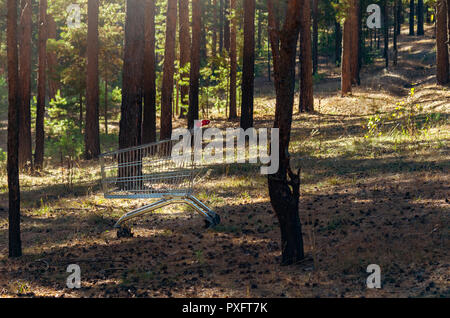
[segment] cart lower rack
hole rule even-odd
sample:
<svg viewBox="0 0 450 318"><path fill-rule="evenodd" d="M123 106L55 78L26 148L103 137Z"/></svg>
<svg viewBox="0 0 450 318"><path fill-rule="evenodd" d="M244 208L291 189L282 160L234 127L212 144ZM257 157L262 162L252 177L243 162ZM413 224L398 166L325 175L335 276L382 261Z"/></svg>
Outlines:
<svg viewBox="0 0 450 318"><path fill-rule="evenodd" d="M127 213L118 220L114 227L119 229L118 236L124 236L132 234L123 223L131 219L172 204L187 204L204 216L208 227L214 227L220 223L220 217L192 194L197 170L192 157L182 160L172 160L172 149L175 141L167 140L146 145L123 149L100 155L102 178L102 185L105 198L114 199L148 199L157 201Z"/></svg>

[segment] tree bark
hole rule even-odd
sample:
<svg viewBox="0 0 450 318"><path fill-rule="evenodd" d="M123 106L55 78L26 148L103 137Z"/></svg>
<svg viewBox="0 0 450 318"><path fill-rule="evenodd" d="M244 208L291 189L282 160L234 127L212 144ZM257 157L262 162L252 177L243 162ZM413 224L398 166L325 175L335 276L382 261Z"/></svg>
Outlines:
<svg viewBox="0 0 450 318"><path fill-rule="evenodd" d="M22 255L20 231L20 194L18 157L19 151L19 112L20 104L19 93L20 95L19 87L17 33L17 4L16 0L7 0L7 50L8 72L8 99L9 103L8 114L7 169L8 179L9 203L8 222L9 220L9 257L18 257Z"/></svg>
<svg viewBox="0 0 450 318"><path fill-rule="evenodd" d="M189 0L179 0L179 31L180 53L180 66L185 67L189 63L190 57L190 46L191 44L189 18ZM189 85L185 85L180 88L182 106L183 105L188 105L189 91ZM180 118L186 118L186 112L183 107L181 109ZM190 73L186 72L181 74L182 79L187 79Z"/></svg>
<svg viewBox="0 0 450 318"><path fill-rule="evenodd" d="M213 0L212 4L213 8L213 14L212 33L212 54L213 58L216 57L217 53L217 21L218 17L217 12L218 11L217 4L217 0Z"/></svg>
<svg viewBox="0 0 450 318"><path fill-rule="evenodd" d="M141 144L142 101L142 86L143 74L142 67L144 60L144 34L142 31L144 28L144 17L145 13L142 7L142 2L139 0L127 0L127 4L125 28L125 38L122 86L122 100L119 139L119 145L120 149L136 146Z"/></svg>
<svg viewBox="0 0 450 318"><path fill-rule="evenodd" d="M423 0L418 0L417 7L417 36L424 35L424 4Z"/></svg>
<svg viewBox="0 0 450 318"><path fill-rule="evenodd" d="M163 77L161 99L161 124L160 139L163 140L170 139L172 132L172 108L173 98L174 76L175 48L176 40L177 4L177 0L168 0L166 24L166 28L165 49L164 56Z"/></svg>
<svg viewBox="0 0 450 318"><path fill-rule="evenodd" d="M241 88L242 92L241 111L241 116L240 125L244 130L253 127L254 87L254 74L255 52L255 0L244 0L244 39L243 60L242 83Z"/></svg>
<svg viewBox="0 0 450 318"><path fill-rule="evenodd" d="M143 84L144 98L144 106L142 130L142 141L144 144L151 143L156 141L156 67L155 44L155 0L146 0L145 5L145 12L146 16L145 21L145 31L144 66Z"/></svg>
<svg viewBox="0 0 450 318"><path fill-rule="evenodd" d="M351 8L351 24L352 22L351 31L352 44L351 57L351 82L355 85L359 83L359 56L360 52L359 41L359 0L353 0Z"/></svg>
<svg viewBox="0 0 450 318"><path fill-rule="evenodd" d="M38 60L38 87L36 113L36 135L34 165L36 169L42 169L44 160L44 140L45 136L44 127L45 103L46 89L46 58L47 54L46 50L47 34L46 26L47 26L46 20L47 16L47 0L40 0L39 5L39 32L38 49L39 53Z"/></svg>
<svg viewBox="0 0 450 318"><path fill-rule="evenodd" d="M32 13L31 0L21 0L21 10L19 34L19 88L20 92L19 127L19 137L20 141L19 156L19 167L31 169L32 167L32 153L31 130L31 114L30 110L31 88L31 56L32 34Z"/></svg>
<svg viewBox="0 0 450 318"><path fill-rule="evenodd" d="M85 160L97 159L100 154L99 121L99 48L98 28L99 6L99 0L88 0L88 24L87 47L87 53L86 104L85 135Z"/></svg>
<svg viewBox="0 0 450 318"><path fill-rule="evenodd" d="M231 20L230 41L230 106L229 119L235 119L237 116L236 103L237 105L236 96L236 89L237 67L237 60L236 43L237 23L237 19L235 15L236 5L236 0L230 0L230 11L233 16Z"/></svg>
<svg viewBox="0 0 450 318"><path fill-rule="evenodd" d="M301 67L300 74L301 78L300 87L299 112L314 112L313 80L312 50L311 39L311 25L310 2L307 0L302 0L303 4L300 16L300 22L301 26L300 31L300 55Z"/></svg>
<svg viewBox="0 0 450 318"><path fill-rule="evenodd" d="M194 127L194 121L199 119L199 90L200 68L200 57L202 13L202 7L200 1L192 1L192 33L191 56L190 82L189 97L188 125L189 130Z"/></svg>
<svg viewBox="0 0 450 318"><path fill-rule="evenodd" d="M281 233L282 265L296 264L304 258L303 242L301 226L299 215L299 195L300 179L299 174L293 173L290 167L289 145L291 129L294 98L295 80L296 46L300 29L300 17L298 13L305 9L305 5L308 0L289 0L283 29L279 30L279 22L274 9L273 0L268 0L269 20L270 25L269 32L273 56L276 97L276 107L274 127L279 129L279 169L277 173L268 176L268 186L271 203L279 221Z"/></svg>
<svg viewBox="0 0 450 318"><path fill-rule="evenodd" d="M409 13L409 35L413 36L414 34L415 36L414 25L414 19L415 13L414 15L415 7L414 0L410 0Z"/></svg>
<svg viewBox="0 0 450 318"><path fill-rule="evenodd" d="M228 0L225 0L224 5L224 24L223 26L224 30L223 35L224 33L224 48L228 53L230 49L230 21L228 17L228 16L230 12L229 7L230 7L229 4L230 4Z"/></svg>
<svg viewBox="0 0 450 318"><path fill-rule="evenodd" d="M351 35L353 26L352 19L351 10L355 0L350 0L350 5L347 10L347 15L346 15L343 27L343 48L341 62L341 95L344 96L352 93L351 68L351 53L353 44Z"/></svg>
<svg viewBox="0 0 450 318"><path fill-rule="evenodd" d="M319 0L313 0L313 11L312 9L313 17L313 25L312 40L313 44L312 49L313 71L313 74L317 74L318 70L318 8Z"/></svg>
<svg viewBox="0 0 450 318"><path fill-rule="evenodd" d="M389 17L388 0L383 0L383 25L384 41L383 56L385 60L385 67L388 68L389 66Z"/></svg>
<svg viewBox="0 0 450 318"><path fill-rule="evenodd" d="M48 94L49 100L54 99L57 93L60 88L60 84L59 75L57 71L57 65L58 61L56 53L52 51L53 52L47 52L47 76ZM57 35L57 26L55 21L52 15L48 14L46 18L47 30L47 35L48 39L56 39Z"/></svg>
<svg viewBox="0 0 450 318"><path fill-rule="evenodd" d="M436 6L437 11L436 14L436 44L437 48L436 52L437 84L440 85L446 85L449 81L449 61L448 46L447 42L448 38L447 14L448 16L446 1L444 0L438 0Z"/></svg>

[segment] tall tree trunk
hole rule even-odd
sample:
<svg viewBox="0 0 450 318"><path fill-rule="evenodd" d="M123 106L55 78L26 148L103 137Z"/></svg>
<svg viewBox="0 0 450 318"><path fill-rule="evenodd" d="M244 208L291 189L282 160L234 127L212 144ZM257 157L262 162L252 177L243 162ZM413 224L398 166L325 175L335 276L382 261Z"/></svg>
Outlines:
<svg viewBox="0 0 450 318"><path fill-rule="evenodd" d="M19 150L19 117L20 99L18 65L17 28L17 0L7 0L7 49L8 71L8 99L9 103L8 114L7 169L8 179L9 203L8 222L9 220L9 257L18 257L22 255L20 231L20 197L19 174L18 158Z"/></svg>
<svg viewBox="0 0 450 318"><path fill-rule="evenodd" d="M384 41L383 56L385 60L385 67L388 68L389 66L389 10L388 6L389 6L388 0L383 0L383 33Z"/></svg>
<svg viewBox="0 0 450 318"><path fill-rule="evenodd" d="M219 0L219 54L222 54L223 48L224 42L223 44L224 32L224 26L223 28L224 22L224 0Z"/></svg>
<svg viewBox="0 0 450 318"><path fill-rule="evenodd" d="M424 35L424 5L423 0L418 0L417 7L417 35Z"/></svg>
<svg viewBox="0 0 450 318"><path fill-rule="evenodd" d="M86 104L85 137L85 159L89 160L98 158L100 154L99 121L99 56L98 20L99 12L99 0L88 0L88 25L87 48L87 53Z"/></svg>
<svg viewBox="0 0 450 318"><path fill-rule="evenodd" d="M142 130L142 142L145 144L157 141L156 140L156 67L155 44L155 0L146 0L145 5L145 31L144 66L143 84L144 98L144 106ZM185 1L181 0L180 4Z"/></svg>
<svg viewBox="0 0 450 318"><path fill-rule="evenodd" d="M354 0L351 9L351 16L352 28L351 32L352 44L353 49L351 51L351 78L352 84L359 84L359 56L360 52L359 41L359 0Z"/></svg>
<svg viewBox="0 0 450 318"><path fill-rule="evenodd" d="M145 11L142 8L142 0L127 0L126 18L125 27L125 38L122 86L122 100L119 139L119 146L121 149L141 145L142 100L142 90L143 72L142 67L144 60L144 50L145 42L143 30L144 26Z"/></svg>
<svg viewBox="0 0 450 318"><path fill-rule="evenodd" d="M353 25L351 11L355 3L355 0L350 0L350 4L348 8L343 27L343 48L341 62L341 95L344 96L352 93L352 88L351 61L351 52L353 48L352 37L352 31Z"/></svg>
<svg viewBox="0 0 450 318"><path fill-rule="evenodd" d="M237 116L236 103L236 89L237 67L237 62L236 41L237 23L237 19L235 14L236 6L236 0L230 0L230 9L232 16L231 22L230 39L230 107L229 118L234 120Z"/></svg>
<svg viewBox="0 0 450 318"><path fill-rule="evenodd" d="M229 17L228 17L230 12L229 7L229 1L227 0L225 0L224 5L224 26L223 24L224 32L224 47L227 52L229 52L230 48L230 22Z"/></svg>
<svg viewBox="0 0 450 318"><path fill-rule="evenodd" d="M436 17L436 44L437 48L436 52L437 84L442 85L449 83L449 67L448 40L447 9L447 5L445 0L438 0L436 6L437 10Z"/></svg>
<svg viewBox="0 0 450 318"><path fill-rule="evenodd" d="M399 17L398 12L399 2L401 2L401 0L395 0L394 19L394 23L393 42L393 65L396 66L397 66L398 49L397 46L398 29L400 28L399 21Z"/></svg>
<svg viewBox="0 0 450 318"><path fill-rule="evenodd" d="M189 0L179 0L179 31L180 53L180 66L185 67L190 61L190 49L191 41L190 34L189 11ZM183 106L188 104L189 85L183 85L180 90L181 92L181 101ZM182 106L182 110L180 114L180 118L186 118L186 111ZM189 72L184 72L180 75L183 79L187 79L189 76Z"/></svg>
<svg viewBox="0 0 450 318"><path fill-rule="evenodd" d="M301 75L300 89L299 112L314 112L313 80L312 49L311 40L311 24L310 1L306 0L302 0L303 5L299 19L300 19L300 58L301 64L300 77Z"/></svg>
<svg viewBox="0 0 450 318"><path fill-rule="evenodd" d="M342 45L342 31L341 26L339 21L335 21L335 65L340 65L341 61Z"/></svg>
<svg viewBox="0 0 450 318"><path fill-rule="evenodd" d="M415 12L414 14L415 9L415 5L414 0L410 0L409 13L409 35L413 35L415 34L414 27L414 20Z"/></svg>
<svg viewBox="0 0 450 318"><path fill-rule="evenodd" d="M304 258L303 242L301 226L299 215L299 198L300 176L292 172L290 165L289 146L291 130L294 99L295 81L296 46L300 28L300 21L298 13L305 9L305 5L308 0L289 0L287 5L285 22L282 30L279 30L279 22L274 11L273 0L268 0L270 40L273 53L276 97L276 107L274 127L279 129L279 168L276 174L268 175L268 186L271 203L279 221L281 233L282 265L296 264Z"/></svg>
<svg viewBox="0 0 450 318"><path fill-rule="evenodd" d="M161 124L160 139L163 140L170 139L172 132L172 106L173 98L174 76L175 49L176 41L177 4L177 0L168 0L166 24L166 30L165 49L164 56L163 77L161 99Z"/></svg>
<svg viewBox="0 0 450 318"><path fill-rule="evenodd" d="M47 16L47 0L40 0L39 5L39 32L38 49L39 53L38 60L38 85L36 112L36 135L34 161L35 168L42 169L44 160L44 140L45 136L44 129L45 102L46 90L46 58L47 54L46 50L47 34L46 26L47 26L46 20Z"/></svg>
<svg viewBox="0 0 450 318"><path fill-rule="evenodd" d="M217 13L218 9L217 4L217 0L213 0L212 4L213 8L213 13L212 32L212 54L213 58L216 57L217 53L217 21L218 17Z"/></svg>
<svg viewBox="0 0 450 318"><path fill-rule="evenodd" d="M244 130L253 127L254 85L254 74L255 52L255 0L244 0L244 38L243 61L242 83L241 87L242 91L241 114L241 118L240 125Z"/></svg>
<svg viewBox="0 0 450 318"><path fill-rule="evenodd" d="M192 1L192 33L191 56L190 82L189 97L188 125L189 130L194 127L194 121L199 119L199 90L200 68L200 50L201 42L202 8L200 1Z"/></svg>
<svg viewBox="0 0 450 318"><path fill-rule="evenodd" d="M19 168L32 168L32 153L31 130L31 114L30 110L31 88L31 66L32 24L32 13L31 0L21 0L21 10L19 34L19 88L20 92L19 129L20 148L19 149Z"/></svg>
<svg viewBox="0 0 450 318"><path fill-rule="evenodd" d="M318 68L318 17L318 8L319 0L313 0L313 11L312 9L313 17L313 27L312 40L313 44L312 49L313 71L313 74L317 74Z"/></svg>
<svg viewBox="0 0 450 318"><path fill-rule="evenodd" d="M58 61L56 53L53 51L47 53L47 74L48 94L49 100L55 99L57 92L60 88L60 84L59 75L57 71L57 65ZM57 35L57 26L55 21L52 15L48 14L46 18L47 30L47 35L48 39L56 39Z"/></svg>

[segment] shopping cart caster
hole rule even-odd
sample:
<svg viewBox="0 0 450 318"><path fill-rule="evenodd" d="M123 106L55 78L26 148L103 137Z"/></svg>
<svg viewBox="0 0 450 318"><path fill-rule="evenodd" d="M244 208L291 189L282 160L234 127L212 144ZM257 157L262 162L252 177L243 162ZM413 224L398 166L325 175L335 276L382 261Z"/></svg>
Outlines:
<svg viewBox="0 0 450 318"><path fill-rule="evenodd" d="M132 234L131 228L130 228L126 226L120 226L117 231L117 238L129 238L133 237L133 232Z"/></svg>
<svg viewBox="0 0 450 318"><path fill-rule="evenodd" d="M205 228L210 229L208 228L213 228L220 224L220 216L217 214L213 214L215 215L205 220Z"/></svg>

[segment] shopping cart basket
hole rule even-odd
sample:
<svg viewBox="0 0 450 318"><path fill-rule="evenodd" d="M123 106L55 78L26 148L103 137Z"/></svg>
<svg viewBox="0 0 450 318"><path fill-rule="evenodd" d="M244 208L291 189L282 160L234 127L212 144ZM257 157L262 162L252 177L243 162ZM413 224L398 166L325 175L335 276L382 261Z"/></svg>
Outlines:
<svg viewBox="0 0 450 318"><path fill-rule="evenodd" d="M206 227L214 227L220 223L220 217L192 194L196 177L201 170L195 165L193 156L189 156L182 160L172 160L172 149L175 141L167 140L145 145L114 151L100 155L101 164L102 184L105 198L112 199L142 199L157 200L138 209L128 212L117 221L114 227L118 229L118 236L130 236L131 232L128 227L124 226L124 222L163 207L174 204L187 204L206 218Z"/></svg>

